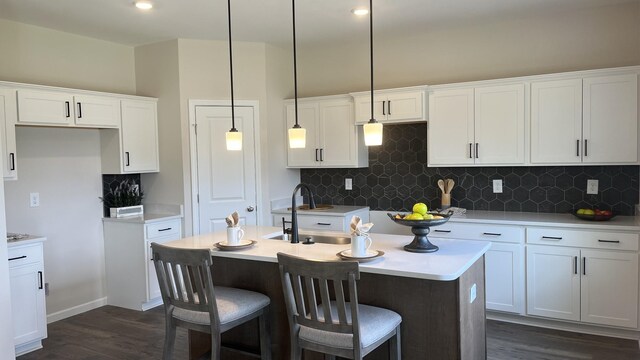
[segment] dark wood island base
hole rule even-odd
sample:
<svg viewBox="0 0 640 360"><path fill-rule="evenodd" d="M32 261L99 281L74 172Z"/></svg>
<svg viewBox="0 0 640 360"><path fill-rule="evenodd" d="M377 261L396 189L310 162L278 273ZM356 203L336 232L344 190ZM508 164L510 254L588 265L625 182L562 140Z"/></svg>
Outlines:
<svg viewBox="0 0 640 360"><path fill-rule="evenodd" d="M467 360L486 359L484 255L457 279L452 281L439 281L362 272L358 287L360 303L387 308L395 311L402 316L402 358L412 360L426 359L435 360ZM271 326L273 359L289 359L289 332L278 263L218 257L214 257L214 281L216 285L231 286L264 293L271 298ZM223 346L258 352L259 344L257 322L249 322L222 335ZM210 348L209 335L189 332L190 359L196 359ZM388 359L388 345L383 345L367 356L367 359ZM238 360L250 357L242 352L223 352L223 358ZM305 352L304 359L323 359L323 355ZM476 298L471 303L470 298L475 283Z"/></svg>

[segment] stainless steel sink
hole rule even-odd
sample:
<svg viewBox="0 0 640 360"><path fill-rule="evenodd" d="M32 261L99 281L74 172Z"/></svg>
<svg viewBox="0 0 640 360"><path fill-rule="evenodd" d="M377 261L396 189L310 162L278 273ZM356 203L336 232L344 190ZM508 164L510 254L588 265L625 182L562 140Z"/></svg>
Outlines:
<svg viewBox="0 0 640 360"><path fill-rule="evenodd" d="M351 238L347 236L342 236L322 235L307 233L299 233L300 244L308 240L306 239L310 237L312 241L318 243L332 244L341 245L347 245L351 243ZM283 240L283 236L284 235L281 234L266 238L268 239Z"/></svg>

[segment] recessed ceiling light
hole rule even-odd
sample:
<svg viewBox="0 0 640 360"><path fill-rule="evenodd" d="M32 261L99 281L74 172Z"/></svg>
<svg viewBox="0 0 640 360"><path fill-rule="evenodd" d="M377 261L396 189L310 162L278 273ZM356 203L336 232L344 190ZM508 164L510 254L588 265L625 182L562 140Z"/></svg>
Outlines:
<svg viewBox="0 0 640 360"><path fill-rule="evenodd" d="M367 15L369 12L369 10L365 8L358 8L356 9L352 9L351 11L354 15L361 16Z"/></svg>
<svg viewBox="0 0 640 360"><path fill-rule="evenodd" d="M145 10L149 10L153 8L153 4L149 1L137 1L136 0L135 5L138 9Z"/></svg>

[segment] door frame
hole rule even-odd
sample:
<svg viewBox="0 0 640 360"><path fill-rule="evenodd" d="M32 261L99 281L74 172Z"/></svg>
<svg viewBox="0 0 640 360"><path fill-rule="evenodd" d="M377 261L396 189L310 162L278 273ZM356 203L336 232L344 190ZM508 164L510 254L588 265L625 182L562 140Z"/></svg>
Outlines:
<svg viewBox="0 0 640 360"><path fill-rule="evenodd" d="M196 107L231 107L231 100L195 100L189 99L188 103L189 133L191 178L192 228L192 235L200 235L199 212L199 205L197 197L198 191L198 177L197 154L196 131ZM236 107L248 107L253 108L254 118L254 141L256 176L256 221L257 225L262 225L263 206L262 195L262 182L260 136L259 105L259 101L255 100L239 100L234 102Z"/></svg>

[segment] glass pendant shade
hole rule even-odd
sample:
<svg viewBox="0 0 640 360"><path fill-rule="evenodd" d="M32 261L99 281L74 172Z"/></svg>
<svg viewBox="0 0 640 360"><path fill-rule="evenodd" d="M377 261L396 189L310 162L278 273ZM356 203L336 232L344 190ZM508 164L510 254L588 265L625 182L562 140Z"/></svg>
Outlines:
<svg viewBox="0 0 640 360"><path fill-rule="evenodd" d="M382 144L383 134L383 124L376 122L370 122L363 125L365 145L368 146L378 146Z"/></svg>
<svg viewBox="0 0 640 360"><path fill-rule="evenodd" d="M237 151L242 150L242 133L236 130L237 131L232 131L226 132L226 146L227 150L232 151Z"/></svg>
<svg viewBox="0 0 640 360"><path fill-rule="evenodd" d="M293 149L296 148L305 148L306 144L306 129L299 127L296 127L288 129L289 147Z"/></svg>

